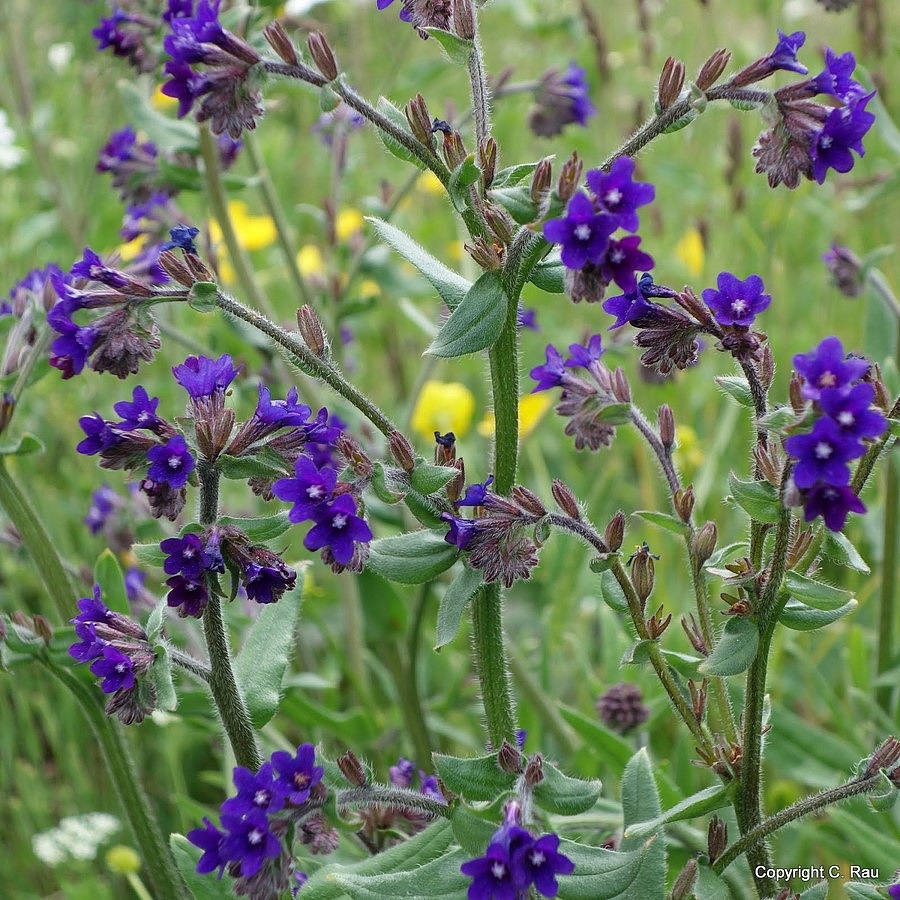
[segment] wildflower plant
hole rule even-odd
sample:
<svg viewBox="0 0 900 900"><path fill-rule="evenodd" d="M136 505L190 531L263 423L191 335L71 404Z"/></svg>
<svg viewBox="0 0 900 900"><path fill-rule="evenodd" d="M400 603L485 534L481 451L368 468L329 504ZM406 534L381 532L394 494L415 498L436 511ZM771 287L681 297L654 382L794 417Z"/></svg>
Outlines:
<svg viewBox="0 0 900 900"><path fill-rule="evenodd" d="M158 532L130 548L156 606L142 625L114 553L102 554L85 589L77 586L24 493L0 457L0 501L40 571L61 623L20 613L2 620L3 666L35 660L72 691L94 730L144 861L153 896L501 898L723 896L734 877L762 897L788 896L767 839L792 822L863 794L874 815L891 807L900 784L900 742L886 733L844 781L775 811L765 808L762 784L766 732L780 729L766 699L772 643L781 630L824 628L854 611L856 600L821 575L826 557L865 571L862 557L843 532L850 517L867 512L861 496L897 439L900 402L877 360L850 353L833 334L795 358L789 390L777 389L770 317L788 299L766 288L767 272L719 272L713 285L675 286L646 226L657 198L652 152L637 166L637 153L725 102L764 119L752 156L773 189L847 173L864 153L875 93L856 80L854 54L826 50L823 72L770 90L759 85L778 71L807 77L803 32L778 33L775 49L729 75L730 52L715 50L692 79L673 57L662 66L653 115L612 152L524 161L492 135L492 105L527 88L535 94L528 125L545 139L596 120L584 70L574 62L523 88L488 78L480 35L481 0L380 0L353 14L426 39L414 52L436 57L470 87L471 105L464 113L441 120L419 92L401 110L384 98L370 102L320 31L301 30L223 0L167 0L164 11L138 0L113 9L92 32L99 50L121 59L178 105L164 129L177 147L160 147L128 125L111 136L98 159L126 206L122 238L140 238L141 256L129 262L87 247L74 265L36 270L14 287L0 314L14 321L3 360L0 432L10 432L35 366L57 370L68 389L96 373L138 377L166 344L165 309L228 322L241 354L194 351L171 367L171 395L136 384L108 418L69 393L83 436L73 450L128 475ZM269 98L278 82L314 91L328 119L316 126L339 174L354 130L367 122L399 164L429 172L447 197L445 212L465 234L466 265L451 269L389 219L397 204L367 218L370 238L423 275L445 307L419 352L448 363L477 354L488 363L494 441L489 459L459 452L476 403L467 384L421 376L415 405L384 411L345 373L347 285L366 262L315 285L301 270L290 230L252 134L283 113ZM440 593L432 648L464 653L458 637L467 610L484 732L458 756L433 739L415 687L417 635L407 663L388 659L371 670L394 669L417 764L402 756L381 780L350 746L330 757L347 730L306 741L316 714L290 721L279 712L290 677L304 577L315 555L341 579L403 609L406 586L427 593ZM522 735L518 709L536 701L526 673L517 699L504 623L533 581L548 543L572 538L589 548L594 598L612 609L633 643L625 659L656 677L656 704L624 680L601 694L586 732L621 763L621 800L612 841L596 825L604 789L589 766L578 775ZM651 418L638 406L622 360L626 327L647 371L691 384L702 348L733 370L716 381L751 423L750 469L729 476L726 501L745 518L742 540L719 546L719 523L695 516L696 494L675 465L676 413L667 403ZM678 564L641 541L628 555L628 517L552 477L530 487L520 482L521 395L530 391L557 401L541 432L560 432L597 470L628 428L661 473L668 507L635 514L679 539L693 591L689 609L679 608L656 574ZM121 728L178 710L175 670L203 685L233 761L233 793L183 837L165 838L135 775ZM245 144L267 201L296 302L292 310L276 308L255 279L229 213L223 172ZM693 793L667 785L663 801L648 749L630 744L663 710L688 734L706 785ZM580 302L587 328L563 349L547 342L543 361L523 357L523 330L535 327L521 300L526 287ZM125 503L109 485L95 494L84 522L94 535L114 533L109 521ZM684 820L703 818L710 827L686 866L674 866L669 848ZM175 197L202 178L210 206L194 225ZM219 253L202 224L214 218L237 284L226 292ZM672 617L678 617L693 652L672 649ZM565 736L570 727L546 701L537 712ZM1 448L4 457L36 449L25 435ZM331 207L324 212L334 249L340 216ZM362 653L348 677L366 693ZM238 414L248 391L256 406ZM750 874L729 867L743 857Z"/></svg>

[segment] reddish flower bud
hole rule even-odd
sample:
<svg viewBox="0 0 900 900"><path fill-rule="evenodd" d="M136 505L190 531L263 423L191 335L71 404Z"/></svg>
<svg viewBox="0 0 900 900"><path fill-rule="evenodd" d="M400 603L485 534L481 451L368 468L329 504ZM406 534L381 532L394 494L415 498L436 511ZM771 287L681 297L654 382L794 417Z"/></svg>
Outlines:
<svg viewBox="0 0 900 900"><path fill-rule="evenodd" d="M325 36L321 32L315 31L309 34L307 42L310 53L319 71L329 82L334 80L338 77L339 71L334 54Z"/></svg>

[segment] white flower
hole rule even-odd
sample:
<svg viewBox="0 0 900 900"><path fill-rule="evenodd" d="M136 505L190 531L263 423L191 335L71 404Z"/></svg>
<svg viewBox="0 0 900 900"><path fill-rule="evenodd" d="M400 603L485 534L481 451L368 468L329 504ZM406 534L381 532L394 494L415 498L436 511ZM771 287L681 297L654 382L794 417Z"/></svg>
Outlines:
<svg viewBox="0 0 900 900"><path fill-rule="evenodd" d="M25 150L15 145L14 142L16 137L15 133L8 123L8 118L5 110L0 109L0 169L11 170L23 162L26 155Z"/></svg>
<svg viewBox="0 0 900 900"><path fill-rule="evenodd" d="M54 72L59 73L65 70L68 66L74 54L74 44L70 42L52 43L48 49L47 58L48 64Z"/></svg>

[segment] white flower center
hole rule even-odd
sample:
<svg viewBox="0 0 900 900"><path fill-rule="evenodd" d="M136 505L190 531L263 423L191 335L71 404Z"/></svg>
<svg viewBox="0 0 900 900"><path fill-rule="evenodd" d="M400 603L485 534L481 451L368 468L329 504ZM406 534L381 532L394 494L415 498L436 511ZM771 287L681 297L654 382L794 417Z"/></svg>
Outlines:
<svg viewBox="0 0 900 900"><path fill-rule="evenodd" d="M621 202L623 195L619 189L614 188L608 191L603 198L605 205L610 206L616 206Z"/></svg>
<svg viewBox="0 0 900 900"><path fill-rule="evenodd" d="M168 464L169 468L173 470L181 468L182 463L181 461L181 457L177 455L173 455L168 458Z"/></svg>
<svg viewBox="0 0 900 900"><path fill-rule="evenodd" d="M498 881L504 878L506 873L506 867L501 861L495 861L491 867L491 875Z"/></svg>
<svg viewBox="0 0 900 900"><path fill-rule="evenodd" d="M126 667L124 663L118 663L115 667L115 671L120 674L124 673L126 669Z"/></svg>
<svg viewBox="0 0 900 900"><path fill-rule="evenodd" d="M535 850L530 855L530 859L533 866L537 867L542 866L545 860L545 856L543 852Z"/></svg>
<svg viewBox="0 0 900 900"><path fill-rule="evenodd" d="M733 312L739 315L744 313L747 309L747 304L745 300L741 299L736 299L732 301L731 307Z"/></svg>
<svg viewBox="0 0 900 900"><path fill-rule="evenodd" d="M609 255L610 260L613 264L618 265L624 260L625 256L624 252L620 249L614 249Z"/></svg>
<svg viewBox="0 0 900 900"><path fill-rule="evenodd" d="M847 410L840 413L837 418L840 425L847 427L852 426L855 422L855 417L851 411Z"/></svg>
<svg viewBox="0 0 900 900"><path fill-rule="evenodd" d="M138 416L138 421L143 422L147 421L150 417L150 414L146 411L142 411Z"/></svg>
<svg viewBox="0 0 900 900"><path fill-rule="evenodd" d="M817 381L819 387L829 387L834 385L837 380L836 376L831 371L826 370L819 377Z"/></svg>
<svg viewBox="0 0 900 900"><path fill-rule="evenodd" d="M322 487L318 485L313 485L308 488L306 492L309 498L314 500L318 499L322 497L323 493Z"/></svg>
<svg viewBox="0 0 900 900"><path fill-rule="evenodd" d="M259 828L255 828L248 832L247 838L248 842L252 845L257 845L262 842L263 838L263 833Z"/></svg>
<svg viewBox="0 0 900 900"><path fill-rule="evenodd" d="M341 529L346 526L347 520L347 514L339 513L333 517L332 524L333 528L337 529Z"/></svg>
<svg viewBox="0 0 900 900"><path fill-rule="evenodd" d="M577 239L583 241L590 239L592 232L590 225L586 223L581 223L575 227L574 234Z"/></svg>
<svg viewBox="0 0 900 900"><path fill-rule="evenodd" d="M267 790L261 789L254 794L254 804L258 806L263 806L268 804L270 798L270 794Z"/></svg>
<svg viewBox="0 0 900 900"><path fill-rule="evenodd" d="M826 150L829 149L833 141L832 137L827 135L823 135L820 139L819 143L821 148Z"/></svg>
<svg viewBox="0 0 900 900"><path fill-rule="evenodd" d="M821 441L816 444L814 451L815 455L818 459L828 460L833 452L833 448L831 444L825 441Z"/></svg>
<svg viewBox="0 0 900 900"><path fill-rule="evenodd" d="M189 548L184 549L182 553L182 557L189 560L193 558L195 554L195 550L191 547L187 547Z"/></svg>

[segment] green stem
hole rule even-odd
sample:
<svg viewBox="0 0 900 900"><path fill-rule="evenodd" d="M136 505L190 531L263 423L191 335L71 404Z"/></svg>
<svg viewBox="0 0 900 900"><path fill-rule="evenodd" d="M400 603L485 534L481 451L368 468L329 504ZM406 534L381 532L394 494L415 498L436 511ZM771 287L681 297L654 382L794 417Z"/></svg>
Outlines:
<svg viewBox="0 0 900 900"><path fill-rule="evenodd" d="M232 666L232 658L229 640L223 617L221 596L212 592L202 617L210 664L208 683L237 764L256 772L262 764L262 760L249 714L238 687ZM219 472L204 459L197 465L200 477L200 524L205 525L215 524L218 513L218 496Z"/></svg>
<svg viewBox="0 0 900 900"><path fill-rule="evenodd" d="M30 556L61 621L66 621L72 616L72 607L76 593L52 540L39 516L8 470L5 459L0 456L0 505L17 531Z"/></svg>
<svg viewBox="0 0 900 900"><path fill-rule="evenodd" d="M882 577L878 610L878 640L876 660L876 674L881 675L889 670L894 663L893 639L895 630L897 573L900 563L898 556L900 541L900 467L896 458L888 457L886 464L885 514L883 532ZM877 689L876 696L877 702L885 712L890 713L892 690L888 684Z"/></svg>
<svg viewBox="0 0 900 900"><path fill-rule="evenodd" d="M354 807L388 806L397 809L413 809L428 813L436 817L449 818L451 810L447 804L414 790L378 784L369 784L337 792L336 801L337 808Z"/></svg>
<svg viewBox="0 0 900 900"><path fill-rule="evenodd" d="M476 33L467 62L472 94L472 107L475 130L476 144L480 147L490 134L489 95L484 66L483 54L480 42Z"/></svg>
<svg viewBox="0 0 900 900"><path fill-rule="evenodd" d="M408 735L412 743L415 758L423 767L431 758L431 742L421 704L412 677L409 663L404 660L401 641L393 640L385 648L386 657L385 662L390 672L399 698L400 706Z"/></svg>
<svg viewBox="0 0 900 900"><path fill-rule="evenodd" d="M358 582L355 578L341 579L341 604L344 626L344 647L348 677L363 706L369 708L373 707L365 663L364 622L360 600Z"/></svg>
<svg viewBox="0 0 900 900"><path fill-rule="evenodd" d="M548 696L538 683L532 673L534 667L523 663L514 652L510 658L510 666L515 682L531 707L541 720L543 727L553 734L559 745L559 753L568 755L572 753L575 746L575 736L573 730L559 713L556 699Z"/></svg>
<svg viewBox="0 0 900 900"><path fill-rule="evenodd" d="M148 799L141 785L121 730L106 716L95 695L93 688L76 677L70 672L46 660L41 660L46 669L70 690L87 719L103 753L107 771L135 837L137 845L147 865L146 874L154 897L175 900L189 899L190 895L180 878L162 832L152 814Z"/></svg>

